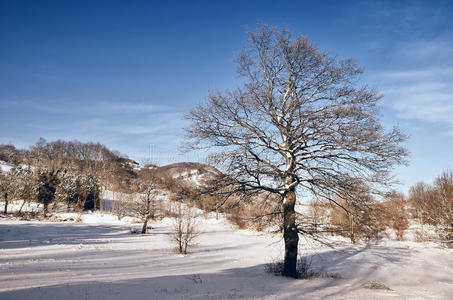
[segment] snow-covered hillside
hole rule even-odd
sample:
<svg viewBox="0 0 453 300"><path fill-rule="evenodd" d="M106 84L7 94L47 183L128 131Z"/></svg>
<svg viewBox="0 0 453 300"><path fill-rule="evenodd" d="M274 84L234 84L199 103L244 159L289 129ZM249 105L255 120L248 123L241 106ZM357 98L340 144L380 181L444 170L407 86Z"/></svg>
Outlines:
<svg viewBox="0 0 453 300"><path fill-rule="evenodd" d="M223 299L446 299L453 294L453 254L451 250L425 247L421 244L417 247L402 243L389 246L369 245L358 246L344 245L333 249L324 247L309 240L301 239L301 253L308 256L314 269L323 271L326 277L307 280L295 280L279 277L265 272L265 264L281 256L283 244L279 236L235 229L223 219L217 220L211 215L197 217L200 233L198 245L190 249L190 254L186 256L176 254L170 238L172 230L172 218L150 223L153 228L147 235L130 234L130 227L141 226L130 219L117 220L113 215L95 213L81 215L82 222L55 222L23 221L12 219L0 218L0 299ZM375 282L385 285L388 289L369 289L380 285Z"/></svg>
<svg viewBox="0 0 453 300"><path fill-rule="evenodd" d="M172 178L190 186L199 186L204 184L211 180L213 180L222 175L220 171L213 167L205 164L190 162L182 162L180 163L176 163L160 167L154 169L155 174L162 177Z"/></svg>

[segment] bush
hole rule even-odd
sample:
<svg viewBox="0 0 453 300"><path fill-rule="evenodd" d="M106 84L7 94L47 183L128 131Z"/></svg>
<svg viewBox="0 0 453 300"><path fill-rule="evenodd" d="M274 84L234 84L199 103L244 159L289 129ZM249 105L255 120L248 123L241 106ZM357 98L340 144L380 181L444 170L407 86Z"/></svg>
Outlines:
<svg viewBox="0 0 453 300"><path fill-rule="evenodd" d="M337 233L342 236L350 238L352 243L356 243L362 240L373 240L379 238L379 232L383 232L386 226L382 222L382 210L380 206L373 202L371 202L361 207L350 206L346 201L337 201L349 210L347 211L338 206L332 206L330 217L331 226L330 230Z"/></svg>
<svg viewBox="0 0 453 300"><path fill-rule="evenodd" d="M51 170L49 171L41 171L38 175L38 191L37 200L44 205L44 216L46 216L48 212L48 205L54 200L57 187L60 182L58 176L59 171Z"/></svg>
<svg viewBox="0 0 453 300"><path fill-rule="evenodd" d="M297 279L323 278L329 277L331 278L335 278L337 279L342 277L337 274L333 273L329 273L321 271L316 271L312 266L312 258L303 256L298 259L296 267ZM265 265L265 271L273 274L279 276L283 274L284 266L284 261L274 261Z"/></svg>
<svg viewBox="0 0 453 300"><path fill-rule="evenodd" d="M442 242L448 245L453 244L453 170L447 170L436 178L433 186L428 185L423 183L419 183L412 187L409 192L409 202L411 206L413 214L422 224L428 224L436 226L439 232Z"/></svg>
<svg viewBox="0 0 453 300"><path fill-rule="evenodd" d="M405 230L408 229L409 225L408 217L409 213L406 207L406 201L403 194L393 191L386 196L386 200L387 201L380 203L382 213L381 220L384 224L394 230L396 234L398 240L403 240Z"/></svg>
<svg viewBox="0 0 453 300"><path fill-rule="evenodd" d="M197 226L194 214L192 208L185 206L183 208L183 204L179 203L178 202L178 206L173 226L174 231L172 236L172 240L176 243L178 253L182 254L186 254L189 247L194 245L195 239L199 236L199 232Z"/></svg>
<svg viewBox="0 0 453 300"><path fill-rule="evenodd" d="M271 195L259 194L251 197L247 197L244 199L231 199L230 203L225 203L225 212L227 213L227 217L230 222L238 226L238 228L243 229L251 228L257 231L264 231L267 229L281 225L282 216L279 212L279 206L278 199Z"/></svg>

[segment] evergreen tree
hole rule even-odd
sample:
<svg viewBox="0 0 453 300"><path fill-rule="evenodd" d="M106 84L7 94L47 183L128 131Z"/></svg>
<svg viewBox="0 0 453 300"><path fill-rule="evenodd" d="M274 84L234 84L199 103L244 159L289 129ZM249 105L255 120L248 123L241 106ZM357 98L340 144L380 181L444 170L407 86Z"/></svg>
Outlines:
<svg viewBox="0 0 453 300"><path fill-rule="evenodd" d="M51 170L47 170L45 171L41 171L38 176L38 193L37 200L44 205L44 214L47 215L48 211L48 205L54 200L56 192L57 187L60 181L58 177L59 171Z"/></svg>

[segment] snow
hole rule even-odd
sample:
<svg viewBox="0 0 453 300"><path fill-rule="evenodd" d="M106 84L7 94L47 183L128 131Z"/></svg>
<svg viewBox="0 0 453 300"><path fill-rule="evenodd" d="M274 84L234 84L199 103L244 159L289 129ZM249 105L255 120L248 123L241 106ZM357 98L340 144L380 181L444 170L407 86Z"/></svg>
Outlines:
<svg viewBox="0 0 453 300"><path fill-rule="evenodd" d="M200 236L188 255L175 254L171 237L173 220L169 218L151 222L152 229L147 235L131 234L130 227L140 227L133 218L119 218L109 214L94 213L74 214L57 214L60 220L79 217L80 222L59 222L25 221L12 218L0 217L0 299L202 299L388 299L450 299L453 294L453 250L430 247L421 243L416 247L400 242L355 246L346 244L332 249L320 245L302 237L300 250L312 263L313 268L329 275L307 280L292 280L264 272L266 264L282 256L283 242L279 236L246 230L236 230L223 218L216 220L213 214L198 215L197 220ZM369 281L381 283L390 289L368 289Z"/></svg>
<svg viewBox="0 0 453 300"><path fill-rule="evenodd" d="M8 163L4 161L0 161L0 170L4 172L10 172L10 170L17 167L16 165Z"/></svg>

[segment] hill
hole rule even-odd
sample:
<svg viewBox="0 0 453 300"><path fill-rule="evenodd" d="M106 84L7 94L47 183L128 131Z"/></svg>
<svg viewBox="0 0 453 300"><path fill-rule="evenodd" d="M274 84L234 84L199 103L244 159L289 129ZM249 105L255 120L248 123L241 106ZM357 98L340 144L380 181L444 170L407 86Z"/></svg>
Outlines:
<svg viewBox="0 0 453 300"><path fill-rule="evenodd" d="M180 162L152 169L153 174L157 177L163 179L171 179L175 180L179 183L189 187L194 187L203 185L210 181L215 179L223 175L220 171L213 167L208 165L194 162Z"/></svg>

